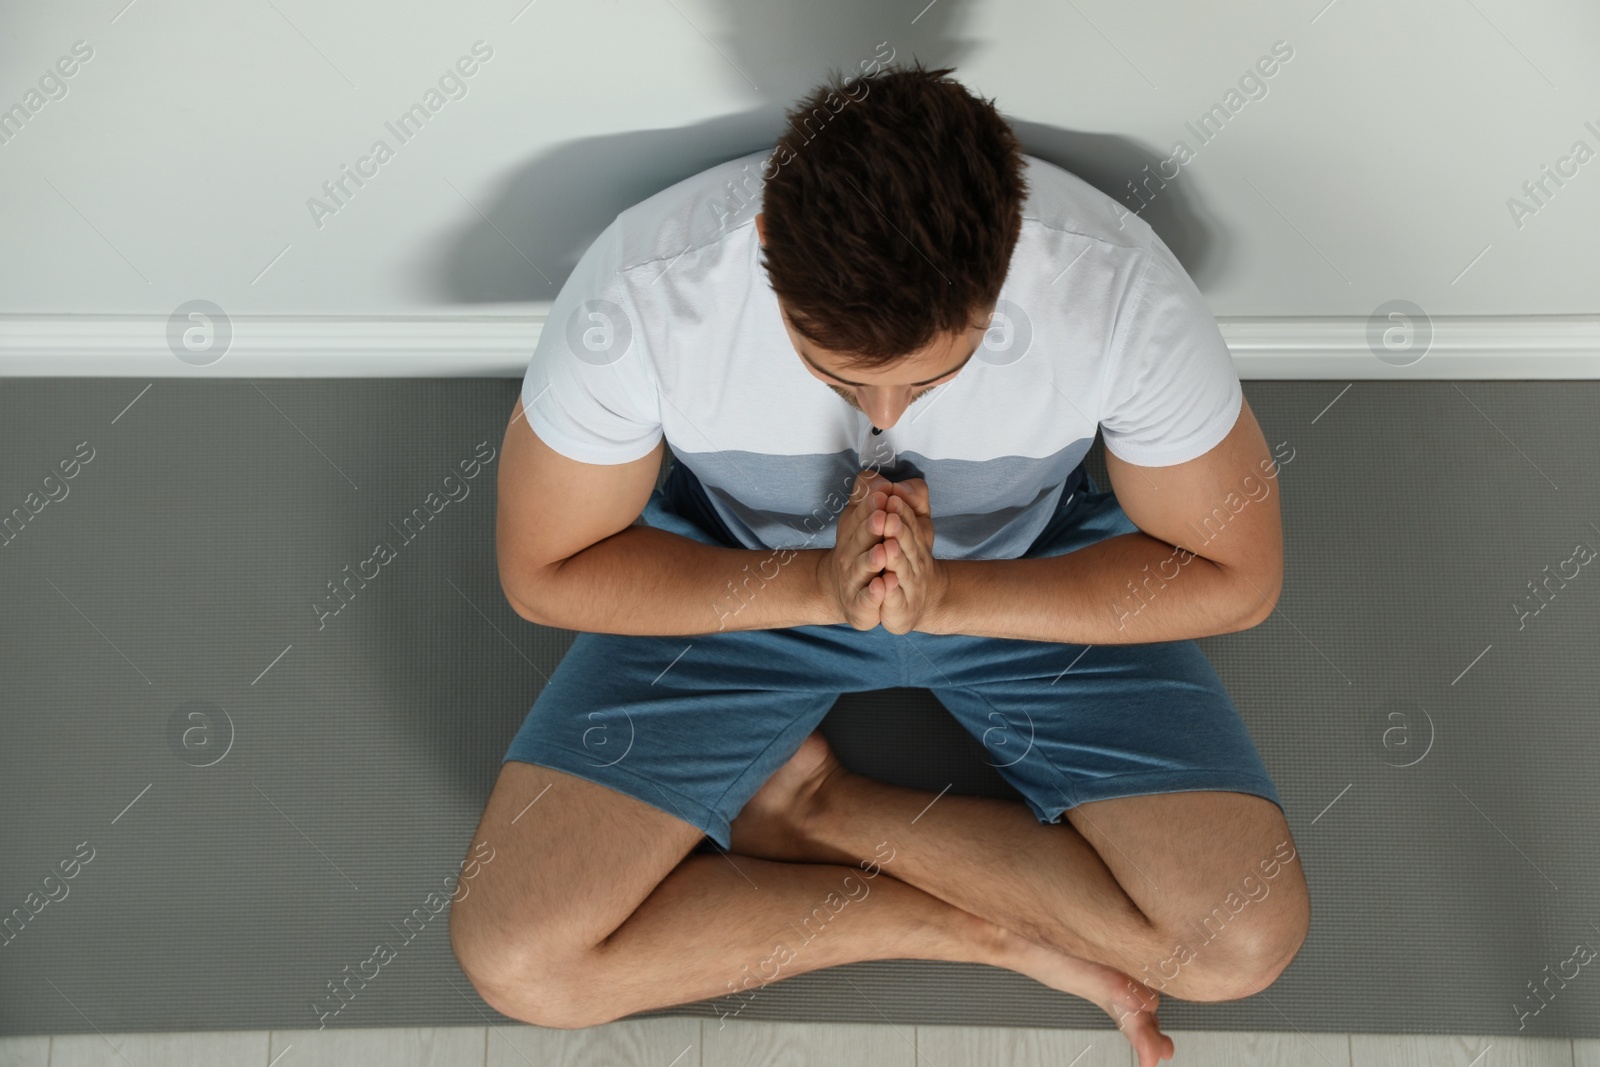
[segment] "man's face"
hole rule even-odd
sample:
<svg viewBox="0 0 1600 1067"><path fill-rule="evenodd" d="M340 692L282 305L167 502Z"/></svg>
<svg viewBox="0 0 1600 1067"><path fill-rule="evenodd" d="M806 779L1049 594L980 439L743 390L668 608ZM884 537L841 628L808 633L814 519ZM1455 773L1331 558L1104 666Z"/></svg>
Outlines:
<svg viewBox="0 0 1600 1067"><path fill-rule="evenodd" d="M939 336L925 349L886 367L872 369L852 368L841 355L818 347L795 331L784 315L785 327L806 369L852 406L869 417L873 426L879 429L890 429L897 423L906 409L933 389L953 379L972 357L984 334L981 328Z"/></svg>
<svg viewBox="0 0 1600 1067"><path fill-rule="evenodd" d="M909 406L933 389L953 379L983 341L986 325L937 336L927 347L888 366L871 369L851 366L843 354L822 349L795 331L785 311L782 320L804 367L853 407L867 415L876 429L891 429ZM762 232L762 215L755 218L758 232ZM990 316L979 317L985 323Z"/></svg>

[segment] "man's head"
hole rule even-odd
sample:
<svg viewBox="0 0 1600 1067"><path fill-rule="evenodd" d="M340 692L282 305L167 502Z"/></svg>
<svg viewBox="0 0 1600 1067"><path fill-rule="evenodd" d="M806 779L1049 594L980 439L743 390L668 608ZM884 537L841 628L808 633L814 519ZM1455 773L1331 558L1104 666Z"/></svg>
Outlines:
<svg viewBox="0 0 1600 1067"><path fill-rule="evenodd" d="M1021 146L994 106L947 77L954 68L924 70L919 63L910 69L886 68L866 78L841 82L837 73L794 107L767 167L761 213L755 217L765 267L795 348L809 371L884 428L892 427L912 401L955 376L983 340L1017 240L1027 188Z"/></svg>

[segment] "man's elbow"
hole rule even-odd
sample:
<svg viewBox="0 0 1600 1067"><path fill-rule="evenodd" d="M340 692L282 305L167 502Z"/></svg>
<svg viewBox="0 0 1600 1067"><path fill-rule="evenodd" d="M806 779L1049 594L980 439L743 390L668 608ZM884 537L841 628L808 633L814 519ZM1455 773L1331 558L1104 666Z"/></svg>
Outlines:
<svg viewBox="0 0 1600 1067"><path fill-rule="evenodd" d="M1243 630L1252 628L1267 620L1273 612L1280 596L1282 585L1282 574L1280 570L1271 576L1246 575L1242 572L1236 572L1235 577L1240 587L1240 601L1244 605L1242 622L1236 629Z"/></svg>
<svg viewBox="0 0 1600 1067"><path fill-rule="evenodd" d="M551 625L546 614L538 609L535 604L547 598L540 595L542 584L530 575L523 574L516 581L506 580L507 569L502 566L501 570L503 595L516 614L526 621L540 625Z"/></svg>
<svg viewBox="0 0 1600 1067"><path fill-rule="evenodd" d="M508 603L519 617L525 621L545 626L543 619L506 591L505 595Z"/></svg>

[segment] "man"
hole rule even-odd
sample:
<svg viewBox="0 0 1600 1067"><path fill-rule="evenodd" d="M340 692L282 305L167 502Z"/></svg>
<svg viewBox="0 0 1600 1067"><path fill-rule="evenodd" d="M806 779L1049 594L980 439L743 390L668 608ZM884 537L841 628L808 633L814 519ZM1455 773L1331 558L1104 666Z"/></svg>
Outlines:
<svg viewBox="0 0 1600 1067"><path fill-rule="evenodd" d="M1094 1001L1115 1018L1146 1066L1173 1054L1154 1013L1159 991L1204 1002L1246 997L1274 981L1305 939L1308 894L1276 791L1237 712L1193 638L1250 628L1271 613L1282 579L1278 502L1250 492L1276 472L1213 318L1181 266L1148 226L1072 175L1025 155L993 105L921 64L821 87L794 109L777 148L710 169L624 211L591 246L553 304L506 433L499 484L498 553L505 595L525 619L579 633L510 746L477 834L502 856L451 914L452 943L463 969L490 1005L520 1020L570 1029L723 994L741 1005L772 980L865 958L927 958L989 962ZM973 733L1028 804L902 789L845 772L815 728L841 692L925 686ZM1100 429L1113 492L1100 492L1081 464ZM677 460L656 489L666 441Z"/></svg>

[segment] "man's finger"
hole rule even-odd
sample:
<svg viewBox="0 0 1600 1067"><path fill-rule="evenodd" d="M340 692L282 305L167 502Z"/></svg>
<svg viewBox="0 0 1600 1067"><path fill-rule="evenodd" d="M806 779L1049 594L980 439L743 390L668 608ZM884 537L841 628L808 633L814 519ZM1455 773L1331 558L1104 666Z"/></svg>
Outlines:
<svg viewBox="0 0 1600 1067"><path fill-rule="evenodd" d="M898 528L893 536L901 541L902 552L922 544L921 524L930 518L924 513L917 513L915 504L899 497L899 502L886 505L891 509L890 513L898 520ZM898 513L893 509L900 509Z"/></svg>
<svg viewBox="0 0 1600 1067"><path fill-rule="evenodd" d="M924 516L930 516L929 497L928 490L925 480L919 478L896 483L891 483L889 491L910 503L917 513Z"/></svg>
<svg viewBox="0 0 1600 1067"><path fill-rule="evenodd" d="M886 539L894 537L904 529L907 524L904 518L895 511L895 506L889 501L885 501L885 508L886 517L882 537ZM891 497L891 501L895 498Z"/></svg>
<svg viewBox="0 0 1600 1067"><path fill-rule="evenodd" d="M893 484L866 470L858 474L857 485L862 495L847 506L853 511L854 543L851 547L864 549L876 542L880 536L872 531L872 513L877 509L873 503L877 492L884 492L886 505Z"/></svg>
<svg viewBox="0 0 1600 1067"><path fill-rule="evenodd" d="M879 474L865 469L858 471L849 502L849 506L858 508L867 503L876 491L891 492L893 484Z"/></svg>
<svg viewBox="0 0 1600 1067"><path fill-rule="evenodd" d="M864 468L858 472L858 482L866 487L868 492L880 489L886 491L894 484L879 472Z"/></svg>

